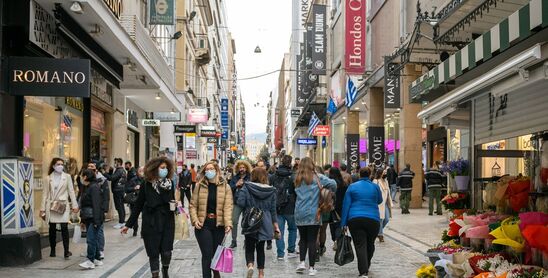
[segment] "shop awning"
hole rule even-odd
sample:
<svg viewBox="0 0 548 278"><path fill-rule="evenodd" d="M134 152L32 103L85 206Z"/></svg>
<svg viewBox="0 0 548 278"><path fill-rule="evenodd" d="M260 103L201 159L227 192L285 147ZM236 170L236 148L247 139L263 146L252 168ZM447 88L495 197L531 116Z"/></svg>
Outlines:
<svg viewBox="0 0 548 278"><path fill-rule="evenodd" d="M488 31L457 52L428 72L423 75L412 83L410 87L410 94L411 102L418 102L433 89L437 89L442 84L449 84L461 75L487 61L521 41L529 37L544 28L548 27L548 6L544 0L533 0L493 27Z"/></svg>

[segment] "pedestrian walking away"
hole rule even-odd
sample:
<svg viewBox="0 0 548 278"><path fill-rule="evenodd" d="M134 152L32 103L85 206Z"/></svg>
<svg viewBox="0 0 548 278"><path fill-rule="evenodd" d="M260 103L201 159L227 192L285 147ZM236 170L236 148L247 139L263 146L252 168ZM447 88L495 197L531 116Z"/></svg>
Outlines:
<svg viewBox="0 0 548 278"><path fill-rule="evenodd" d="M398 174L394 168L394 166L392 163L387 169L387 170L386 174L388 183L390 187L390 189L391 199L393 203L397 203L396 200L397 188L397 184Z"/></svg>
<svg viewBox="0 0 548 278"><path fill-rule="evenodd" d="M330 228L331 236L334 243L333 248L335 251L337 246L336 241L341 235L342 229L340 226L340 217L342 214L343 200L349 185L351 184L351 178L349 174L347 174L347 180L344 179L343 172L337 168L334 167L329 170L329 178L335 180L337 184L337 188L335 194L335 209L332 215L332 223L329 224Z"/></svg>
<svg viewBox="0 0 548 278"><path fill-rule="evenodd" d="M202 256L201 260L202 268L202 277L207 278L212 277L212 273L215 277L221 277L217 271L213 271L210 267L217 246L221 244L226 234L230 233L232 226L233 197L231 188L221 174L221 170L216 162L208 162L202 168L199 181L193 193L190 205L190 214L191 222L195 229L195 234Z"/></svg>
<svg viewBox="0 0 548 278"><path fill-rule="evenodd" d="M181 173L179 173L178 190L179 188L180 195L180 199L183 206L184 206L184 197L186 197L190 206L191 195L192 189L192 176L191 172L187 169L187 165L183 163Z"/></svg>
<svg viewBox="0 0 548 278"><path fill-rule="evenodd" d="M125 200L129 205L131 213L134 214L135 212L135 204L137 200L139 193L140 189L143 187L145 182L144 177L144 167L140 167L137 171L137 175L127 182L125 193L126 193ZM137 220L135 223L131 228L133 229L133 237L137 236L138 230L139 225Z"/></svg>
<svg viewBox="0 0 548 278"><path fill-rule="evenodd" d="M360 277L367 277L375 249L375 240L379 232L380 222L379 210L378 206L383 200L380 187L370 181L371 169L368 167L364 167L359 170L360 175L360 179L356 182L349 186L344 198L341 225L345 230L349 228L356 251L358 263L358 269Z"/></svg>
<svg viewBox="0 0 548 278"><path fill-rule="evenodd" d="M446 177L440 170L440 162L436 161L433 168L428 170L425 174L425 178L428 190L429 202L429 215L433 215L434 203L436 204L436 215L442 215L441 198L441 193L444 187L446 187L447 181Z"/></svg>
<svg viewBox="0 0 548 278"><path fill-rule="evenodd" d="M79 266L85 269L93 269L97 266L103 266L99 246L99 231L103 225L104 219L104 212L102 207L101 186L97 183L96 172L90 169L85 169L80 178L80 179L84 186L84 190L80 201L82 209L80 213L80 217L83 223L86 227L86 232L87 252L86 256L87 260L81 263Z"/></svg>
<svg viewBox="0 0 548 278"><path fill-rule="evenodd" d="M276 197L276 201L278 224L281 232L280 239L276 240L277 254L278 260L283 260L285 256L285 228L287 223L287 258L293 258L297 257L296 248L297 228L294 215L296 196L294 184L294 176L291 168L292 158L290 155L284 155L281 160L281 164L273 175L270 176L269 183L275 188L277 193Z"/></svg>
<svg viewBox="0 0 548 278"><path fill-rule="evenodd" d="M107 177L111 182L111 187L115 208L118 214L118 224L114 225L113 228L118 229L122 228L125 224L125 215L126 217L125 207L123 202L124 196L125 185L127 181L127 174L123 165L123 160L120 158L115 158L115 168L112 174L107 175Z"/></svg>
<svg viewBox="0 0 548 278"><path fill-rule="evenodd" d="M249 181L252 168L251 164L244 160L239 160L235 162L234 170L235 174L230 181L230 186L233 194L234 200L234 204L232 216L232 228L233 226L232 235L232 242L229 248L237 248L238 223L242 212L242 208L236 204L237 196L240 190L244 184L244 182Z"/></svg>
<svg viewBox="0 0 548 278"><path fill-rule="evenodd" d="M64 160L60 158L53 158L48 169L48 177L44 184L44 191L42 195L40 215L45 222L49 224L49 229L50 257L56 257L56 250L55 252L56 245L57 225L61 226L61 232L64 251L64 258L68 259L72 254L69 250L69 234L68 229L69 215L71 211L70 206L72 207L72 212L77 214L79 208L77 201L71 176L64 172Z"/></svg>
<svg viewBox="0 0 548 278"><path fill-rule="evenodd" d="M255 253L259 278L265 277L265 242L273 239L275 235L279 239L281 233L277 223L276 200L276 189L268 184L268 174L265 168L261 167L256 167L251 174L251 178L249 182L245 182L237 198L237 203L247 214L253 208L260 209L263 213L262 221L258 231L250 233L249 231L241 230L245 235L245 252L247 271L247 277L252 278L255 264Z"/></svg>
<svg viewBox="0 0 548 278"><path fill-rule="evenodd" d="M300 263L297 269L297 273L303 273L306 269L305 259L308 252L309 264L309 275L313 276L317 274L315 267L316 257L316 246L319 230L322 223L320 215L320 192L323 187L333 192L336 190L336 181L328 178L315 170L315 165L311 158L305 157L300 162L298 166L295 178L296 204L295 202L295 221L299 231L300 237L299 247L300 251Z"/></svg>
<svg viewBox="0 0 548 278"><path fill-rule="evenodd" d="M389 221L392 216L392 201L390 193L390 188L386 179L387 175L387 170L383 170L382 168L377 168L375 174L373 182L380 188L382 196L382 202L379 206L380 226L378 236L380 242L384 242L384 236L383 232Z"/></svg>
<svg viewBox="0 0 548 278"><path fill-rule="evenodd" d="M410 169L410 165L411 164L407 163L405 168L398 176L397 186L400 190L400 205L402 214L410 214L409 207L411 199L411 195L413 184L413 180L415 173Z"/></svg>
<svg viewBox="0 0 548 278"><path fill-rule="evenodd" d="M152 277L159 277L160 269L160 256L162 264L162 277L167 278L172 254L175 228L175 217L174 213L177 205L175 200L176 188L172 181L175 171L172 160L165 157L159 157L150 160L145 166L145 185L140 189L134 208L128 221L121 231L122 234L127 234L128 229L134 226L137 221L140 214L142 213L142 230L141 232L149 262Z"/></svg>

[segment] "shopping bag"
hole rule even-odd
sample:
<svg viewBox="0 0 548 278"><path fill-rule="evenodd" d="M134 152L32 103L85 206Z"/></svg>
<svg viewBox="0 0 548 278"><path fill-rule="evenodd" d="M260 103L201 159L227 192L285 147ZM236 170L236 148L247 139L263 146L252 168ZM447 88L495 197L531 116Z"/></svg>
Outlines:
<svg viewBox="0 0 548 278"><path fill-rule="evenodd" d="M224 273L232 273L233 269L233 254L232 249L225 247L225 243L227 236L226 234L222 243L217 248L210 267L213 270L218 271Z"/></svg>
<svg viewBox="0 0 548 278"><path fill-rule="evenodd" d="M76 224L78 225L75 225L74 230L72 241L74 243L79 243L79 242L81 238L82 233L80 224Z"/></svg>
<svg viewBox="0 0 548 278"><path fill-rule="evenodd" d="M189 238L190 236L188 218L189 218L187 213L186 213L184 209L179 209L179 213L175 213L175 239L178 240L184 240Z"/></svg>
<svg viewBox="0 0 548 278"><path fill-rule="evenodd" d="M184 240L188 239L190 236L189 228L188 217L187 219L186 215L183 215L181 225L182 232L182 236L181 239Z"/></svg>
<svg viewBox="0 0 548 278"><path fill-rule="evenodd" d="M351 263L354 259L354 255L351 242L351 237L347 235L347 232L344 232L337 240L337 249L335 255L334 261L337 265L342 266L346 264Z"/></svg>

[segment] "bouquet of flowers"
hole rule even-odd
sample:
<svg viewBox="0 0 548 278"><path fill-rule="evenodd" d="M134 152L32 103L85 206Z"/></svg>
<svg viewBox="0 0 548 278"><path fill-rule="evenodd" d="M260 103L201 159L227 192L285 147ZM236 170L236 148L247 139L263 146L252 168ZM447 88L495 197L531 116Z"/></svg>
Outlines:
<svg viewBox="0 0 548 278"><path fill-rule="evenodd" d="M433 265L431 264L429 265L422 265L416 272L416 277L419 278L435 278L436 276L436 271Z"/></svg>
<svg viewBox="0 0 548 278"><path fill-rule="evenodd" d="M461 158L460 159L451 161L450 160L448 164L443 165L441 170L446 173L450 174L453 178L456 176L469 176L469 174L470 164L468 160L465 160Z"/></svg>
<svg viewBox="0 0 548 278"><path fill-rule="evenodd" d="M463 209L467 208L468 204L468 195L464 193L452 193L447 195L441 200L441 201L446 210L450 210L459 209Z"/></svg>

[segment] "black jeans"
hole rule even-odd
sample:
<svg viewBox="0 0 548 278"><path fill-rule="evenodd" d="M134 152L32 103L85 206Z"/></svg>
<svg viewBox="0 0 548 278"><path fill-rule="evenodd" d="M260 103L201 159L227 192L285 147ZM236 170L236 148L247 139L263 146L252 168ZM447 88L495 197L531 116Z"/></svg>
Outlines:
<svg viewBox="0 0 548 278"><path fill-rule="evenodd" d="M167 269L169 268L170 260L171 262L172 253L171 251L168 251L160 253L162 265L163 268ZM149 266L150 264L151 273L157 273L160 271L159 262L160 258L158 257L149 257Z"/></svg>
<svg viewBox="0 0 548 278"><path fill-rule="evenodd" d="M119 218L119 223L125 223L125 209L123 200L124 196L124 192L113 192L113 196L115 208L117 211Z"/></svg>
<svg viewBox="0 0 548 278"><path fill-rule="evenodd" d="M135 221L135 223L133 227L129 227L132 228L134 230L134 234L136 234L138 229L138 224L139 220ZM130 204L129 206L130 208L131 213L133 214L135 210L135 205Z"/></svg>
<svg viewBox="0 0 548 278"><path fill-rule="evenodd" d="M310 225L308 226L298 226L300 237L299 244L300 254L300 262L305 261L307 252L308 249L309 261L309 266L314 267L316 259L316 245L318 237L318 233L321 225Z"/></svg>
<svg viewBox="0 0 548 278"><path fill-rule="evenodd" d="M354 218L349 221L348 224L354 244L357 256L358 262L358 269L360 275L367 275L371 264L371 260L373 256L375 249L375 240L378 234L380 225L379 221L374 220L369 218Z"/></svg>
<svg viewBox="0 0 548 278"><path fill-rule="evenodd" d="M340 226L340 222L332 222L334 223L329 223L330 230L331 234L332 241L335 242L340 236L342 232L342 230Z"/></svg>
<svg viewBox="0 0 548 278"><path fill-rule="evenodd" d="M212 271L216 278L217 277L220 277L218 271L213 271L210 269L211 262L217 248L222 242L225 234L223 226L219 227L216 227L216 219L206 219L203 227L199 230L195 228L195 235L199 245L200 250L202 254L202 278L208 278L212 277Z"/></svg>
<svg viewBox="0 0 548 278"><path fill-rule="evenodd" d="M192 192L190 188L186 189L181 189L180 192L180 199L183 206L184 208L184 197L186 196L187 201L188 199L189 208L190 206L191 196L191 192Z"/></svg>
<svg viewBox="0 0 548 278"><path fill-rule="evenodd" d="M69 252L69 240L68 223L60 223L61 228L62 240L65 253ZM55 253L56 242L56 238L57 232L56 227L57 223L49 223L49 238L50 246L52 250L52 253Z"/></svg>
<svg viewBox="0 0 548 278"><path fill-rule="evenodd" d="M265 267L265 241L259 241L255 238L251 236L247 235L245 237L245 250L246 264L254 263L255 254L255 250L256 250L257 256L257 268L260 269L264 269Z"/></svg>

